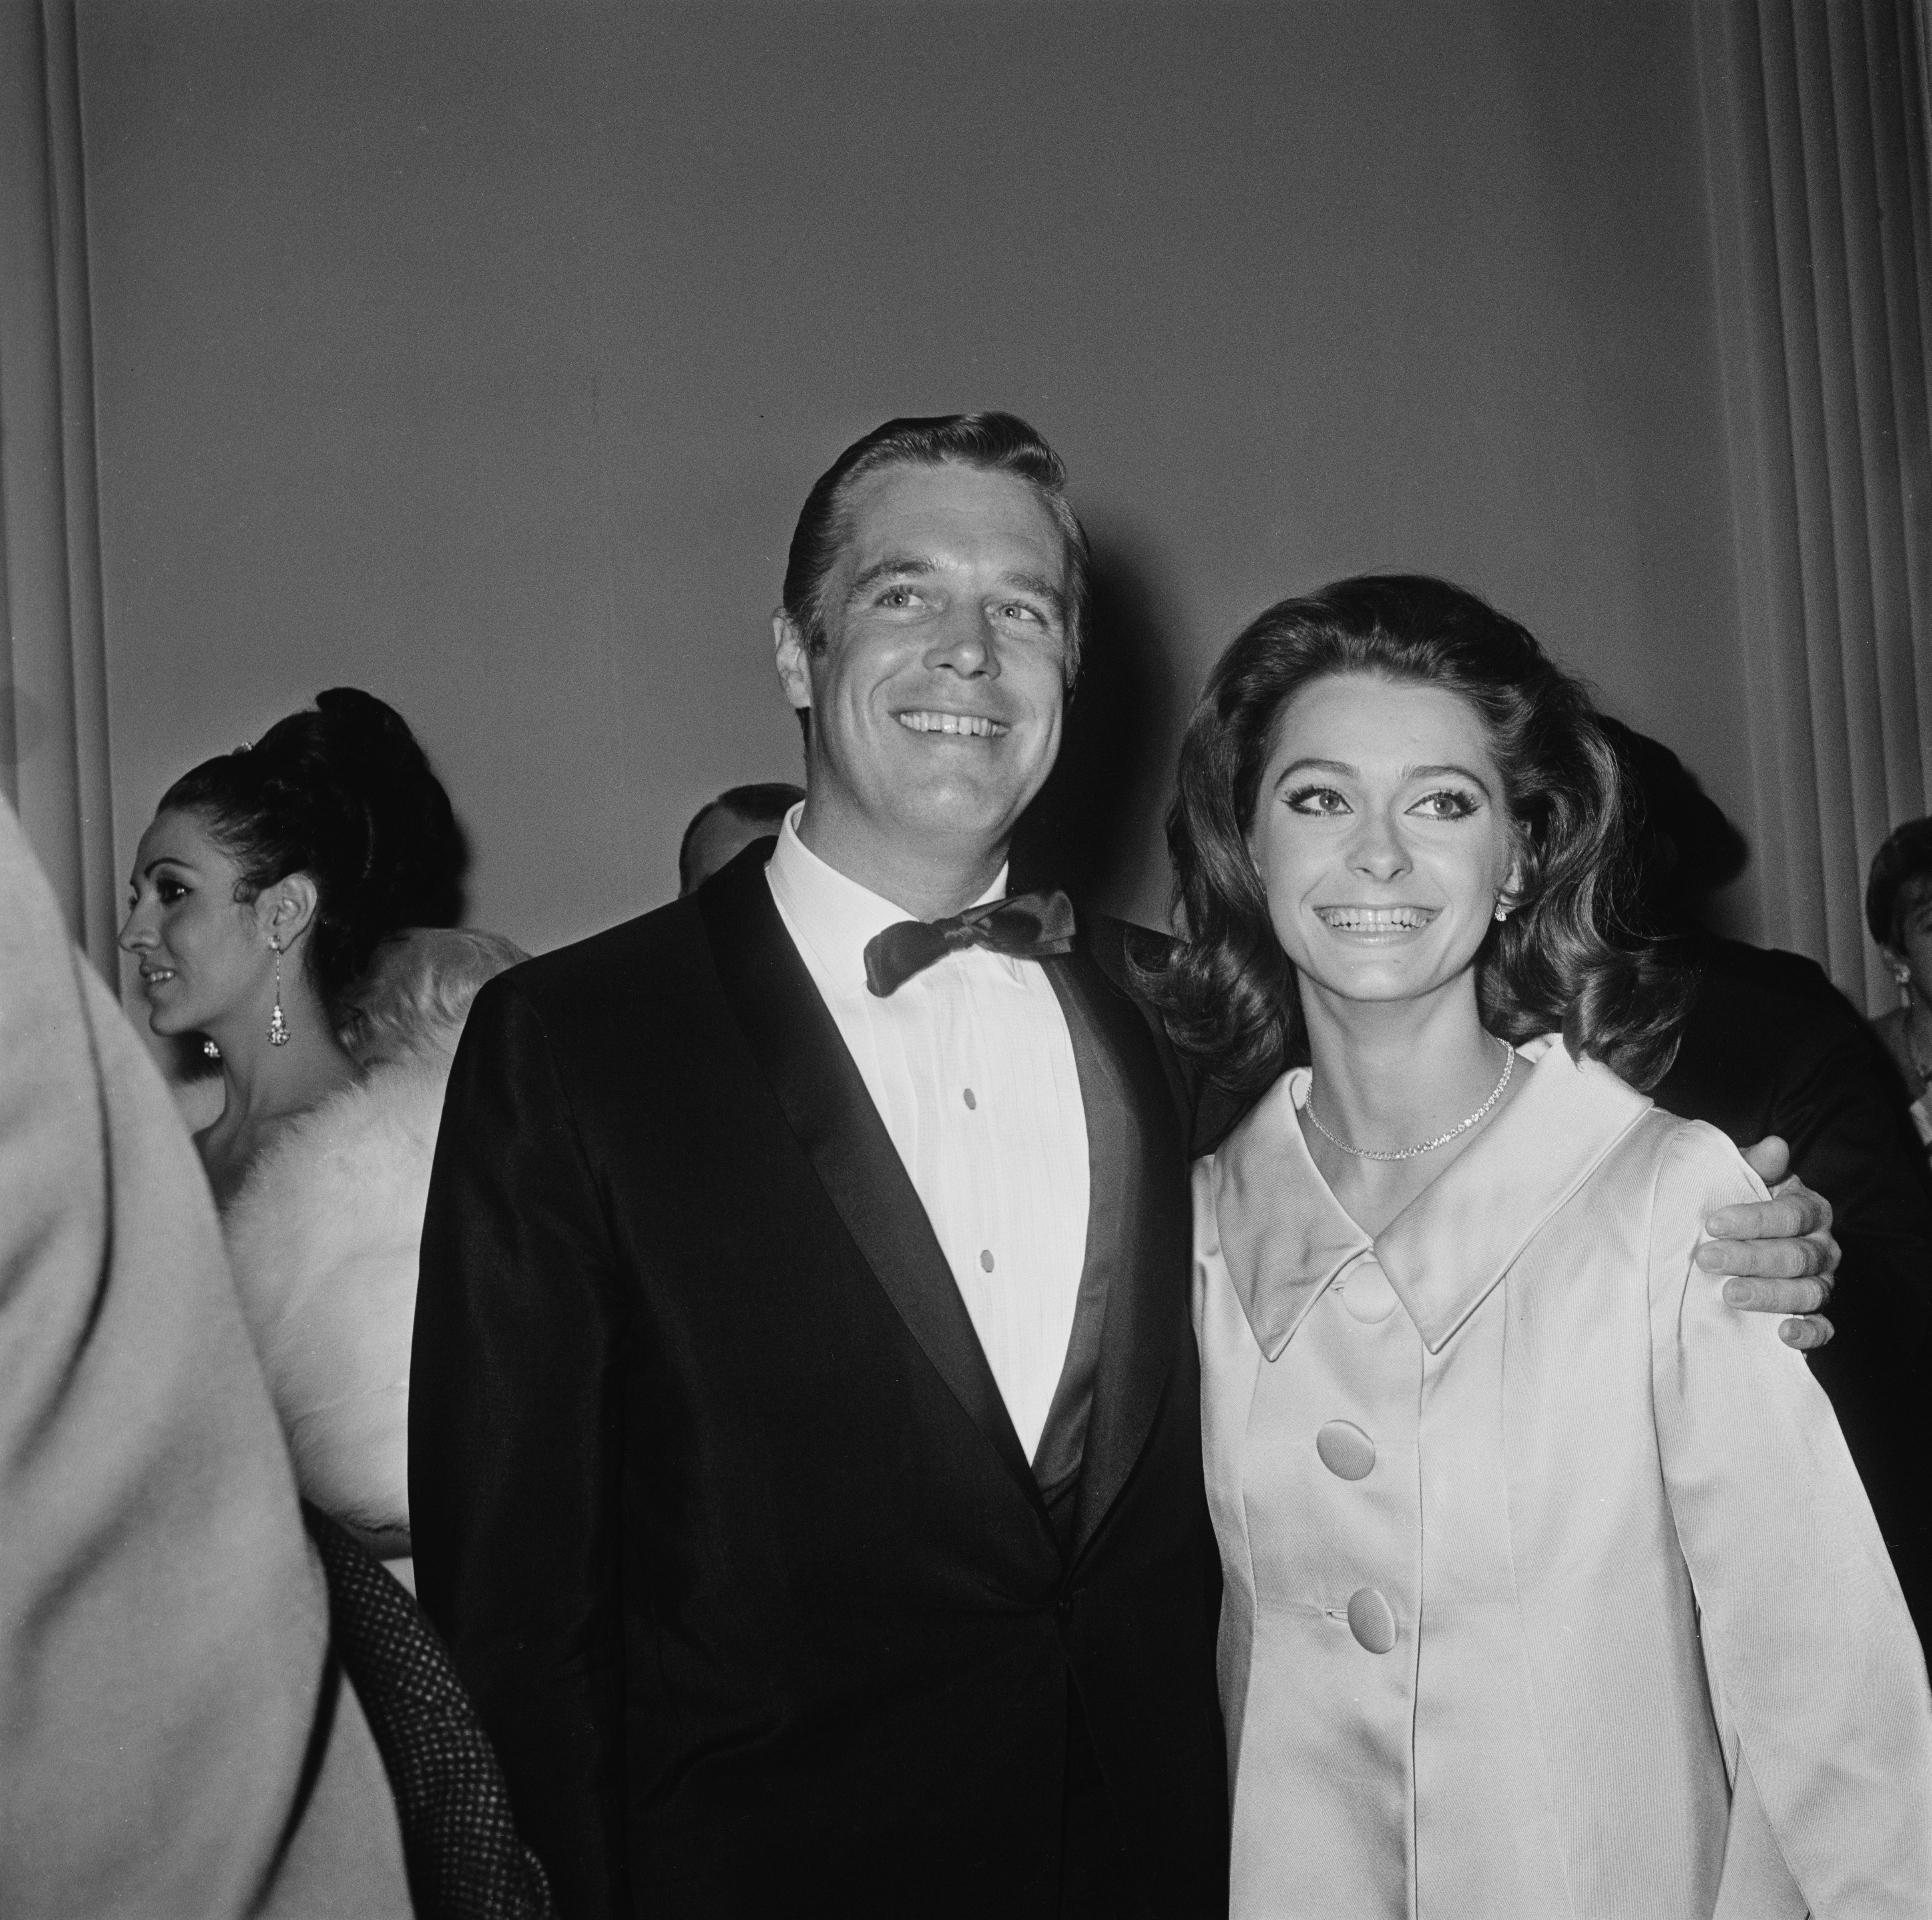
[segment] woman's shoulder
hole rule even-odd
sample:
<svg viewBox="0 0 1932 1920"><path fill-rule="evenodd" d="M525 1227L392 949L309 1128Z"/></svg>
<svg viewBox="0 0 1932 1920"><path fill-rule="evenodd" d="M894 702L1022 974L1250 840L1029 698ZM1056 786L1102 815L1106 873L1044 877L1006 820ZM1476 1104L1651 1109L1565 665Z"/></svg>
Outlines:
<svg viewBox="0 0 1932 1920"><path fill-rule="evenodd" d="M412 1273L415 1240L419 1234L449 1063L446 1056L413 1058L380 1065L315 1108L290 1119L251 1166L224 1220L231 1263L244 1296L293 1298L335 1269L382 1249L406 1248Z"/></svg>

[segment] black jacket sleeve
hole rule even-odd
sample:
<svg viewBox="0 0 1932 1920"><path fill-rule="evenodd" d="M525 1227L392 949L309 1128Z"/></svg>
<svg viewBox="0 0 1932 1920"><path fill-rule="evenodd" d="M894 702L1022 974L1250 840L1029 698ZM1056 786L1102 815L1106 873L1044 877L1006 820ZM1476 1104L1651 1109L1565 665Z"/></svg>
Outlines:
<svg viewBox="0 0 1932 1920"><path fill-rule="evenodd" d="M1932 1198L1904 1110L1904 1096L1888 1084L1888 1064L1866 1032L1852 1030L1793 1052L1778 1090L1771 1130L1784 1134L1792 1149L1793 1171L1831 1202L1843 1261L1829 1308L1838 1336L1812 1358L1813 1370L1830 1396L1883 1531L1922 1636L1932 1628L1932 1527L1929 1527L1924 1474L1932 1456L1932 1408L1924 1387L1932 1316Z"/></svg>
<svg viewBox="0 0 1932 1920"><path fill-rule="evenodd" d="M410 1377L410 1494L417 1580L422 1604L446 1640L499 1754L520 1826L549 1874L561 1912L570 1917L627 1915L622 1628L620 1594L619 1293L605 1210L566 1095L542 1017L512 975L486 986L472 1009L450 1078L428 1200Z"/></svg>

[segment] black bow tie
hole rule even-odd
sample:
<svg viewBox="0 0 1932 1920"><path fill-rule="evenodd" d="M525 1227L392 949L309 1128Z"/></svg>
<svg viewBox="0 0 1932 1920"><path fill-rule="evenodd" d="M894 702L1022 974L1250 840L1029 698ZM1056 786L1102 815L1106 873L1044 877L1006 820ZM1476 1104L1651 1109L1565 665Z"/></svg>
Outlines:
<svg viewBox="0 0 1932 1920"><path fill-rule="evenodd" d="M867 943L864 955L868 988L874 996L887 997L916 974L952 951L979 946L1010 958L1038 959L1072 951L1075 926L1074 908L1065 893L1055 890L1024 893L969 908L960 914L928 922L910 920L892 925Z"/></svg>

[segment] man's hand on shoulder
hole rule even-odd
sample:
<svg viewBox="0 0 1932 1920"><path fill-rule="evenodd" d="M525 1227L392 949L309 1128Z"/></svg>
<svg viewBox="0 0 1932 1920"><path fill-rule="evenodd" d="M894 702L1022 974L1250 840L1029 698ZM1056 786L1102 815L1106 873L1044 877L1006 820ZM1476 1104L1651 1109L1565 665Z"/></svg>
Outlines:
<svg viewBox="0 0 1932 1920"><path fill-rule="evenodd" d="M1730 1205L1712 1215L1705 1223L1708 1238L1698 1248L1695 1258L1705 1270L1726 1276L1723 1293L1727 1304L1744 1310L1791 1316L1780 1328L1780 1337L1801 1350L1814 1350L1829 1342L1834 1330L1821 1312L1832 1292L1840 1252L1830 1232L1832 1211L1828 1202L1788 1174L1790 1154L1785 1142L1774 1135L1744 1151L1745 1161L1772 1191L1768 1200Z"/></svg>

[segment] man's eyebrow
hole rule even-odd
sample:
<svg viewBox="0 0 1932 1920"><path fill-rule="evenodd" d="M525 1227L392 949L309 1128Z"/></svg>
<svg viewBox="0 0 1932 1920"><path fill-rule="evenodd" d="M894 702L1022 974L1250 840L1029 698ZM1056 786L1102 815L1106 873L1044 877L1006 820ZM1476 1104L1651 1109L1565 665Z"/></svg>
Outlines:
<svg viewBox="0 0 1932 1920"><path fill-rule="evenodd" d="M1003 586L1031 594L1048 602L1057 616L1064 618L1067 608L1065 595L1059 584L1047 576L1030 572L1022 572L1006 574L1002 578Z"/></svg>
<svg viewBox="0 0 1932 1920"><path fill-rule="evenodd" d="M848 601L855 600L873 586L884 580L922 577L934 572L937 564L928 556L914 554L892 555L862 571L854 578L848 591Z"/></svg>

